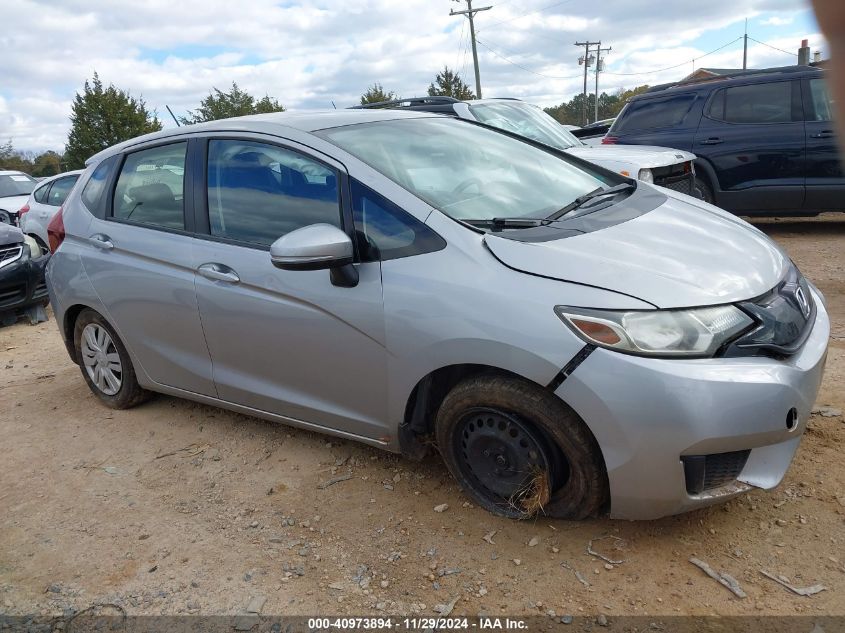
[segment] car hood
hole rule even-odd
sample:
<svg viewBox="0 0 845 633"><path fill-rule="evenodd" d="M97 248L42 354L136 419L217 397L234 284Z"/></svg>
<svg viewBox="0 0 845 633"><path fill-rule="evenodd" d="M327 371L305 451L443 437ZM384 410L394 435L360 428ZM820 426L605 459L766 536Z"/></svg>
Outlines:
<svg viewBox="0 0 845 633"><path fill-rule="evenodd" d="M693 203L667 195L664 203L638 217L609 227L570 237L539 242L523 242L487 233L484 239L492 254L508 267L528 273L602 288L640 298L659 308L674 308L710 305L746 300L761 295L775 286L786 272L789 260L779 247L761 232L738 218L705 203Z"/></svg>
<svg viewBox="0 0 845 633"><path fill-rule="evenodd" d="M24 238L21 230L8 224L0 223L0 247L22 243Z"/></svg>
<svg viewBox="0 0 845 633"><path fill-rule="evenodd" d="M632 165L636 165L638 169L659 167L673 165L682 162L695 160L695 155L689 152L663 147L654 146L584 145L570 148L565 151L585 160L594 162L601 161L611 161L628 163Z"/></svg>
<svg viewBox="0 0 845 633"><path fill-rule="evenodd" d="M0 197L0 209L3 209L13 214L17 214L20 208L26 203L29 198L29 194L25 195Z"/></svg>

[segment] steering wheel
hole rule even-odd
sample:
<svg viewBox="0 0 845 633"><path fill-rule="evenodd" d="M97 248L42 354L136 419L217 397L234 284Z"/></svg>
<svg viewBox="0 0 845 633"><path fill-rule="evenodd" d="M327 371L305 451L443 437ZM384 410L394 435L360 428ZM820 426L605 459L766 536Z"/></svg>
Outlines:
<svg viewBox="0 0 845 633"><path fill-rule="evenodd" d="M481 187L481 183L479 179L473 177L465 180L460 183L453 189L453 193L459 193L463 192L470 187L474 185L478 188L480 193Z"/></svg>

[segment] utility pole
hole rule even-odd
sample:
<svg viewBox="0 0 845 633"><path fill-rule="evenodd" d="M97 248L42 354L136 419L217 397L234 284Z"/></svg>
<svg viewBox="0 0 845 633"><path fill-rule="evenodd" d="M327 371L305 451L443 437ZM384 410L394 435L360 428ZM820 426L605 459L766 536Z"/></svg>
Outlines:
<svg viewBox="0 0 845 633"><path fill-rule="evenodd" d="M586 125L588 122L587 109L587 86L588 68L595 59L590 57L590 47L594 45L600 46L600 42L576 42L575 46L585 46L585 55L579 59L579 65L584 64L584 70L583 96L582 113L582 125Z"/></svg>
<svg viewBox="0 0 845 633"><path fill-rule="evenodd" d="M599 42L596 51L595 83L595 108L594 121L598 121L599 117L599 75L604 69L604 60L601 53L612 51L612 47L605 48L601 48L601 42Z"/></svg>
<svg viewBox="0 0 845 633"><path fill-rule="evenodd" d="M747 44L748 40L747 25L747 17L745 20L744 44L743 51L743 62L742 69L745 70L747 69Z"/></svg>
<svg viewBox="0 0 845 633"><path fill-rule="evenodd" d="M476 40L474 25L474 17L476 13L488 10L493 6L480 7L475 9L472 8L472 0L466 0L467 10L458 11L450 10L450 16L459 15L465 15L469 19L475 77L476 87L476 95L480 100L482 97L479 66L477 53ZM458 2L461 0L453 0Z"/></svg>

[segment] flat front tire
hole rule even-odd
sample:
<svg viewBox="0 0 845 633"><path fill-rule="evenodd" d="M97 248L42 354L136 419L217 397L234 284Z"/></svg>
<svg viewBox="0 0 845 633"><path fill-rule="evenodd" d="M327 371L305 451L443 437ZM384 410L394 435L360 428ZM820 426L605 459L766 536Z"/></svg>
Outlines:
<svg viewBox="0 0 845 633"><path fill-rule="evenodd" d="M98 312L86 308L78 315L74 328L74 348L83 377L91 390L106 406L115 409L128 409L149 398L149 393L140 387L137 381L133 365L124 345L114 330Z"/></svg>
<svg viewBox="0 0 845 633"><path fill-rule="evenodd" d="M569 519L581 519L598 514L606 503L608 493L607 478L598 445L587 427L575 412L555 396L536 384L510 376L484 375L465 379L447 394L438 412L435 424L437 444L448 468L468 496L485 509L505 517L524 519L540 514Z"/></svg>

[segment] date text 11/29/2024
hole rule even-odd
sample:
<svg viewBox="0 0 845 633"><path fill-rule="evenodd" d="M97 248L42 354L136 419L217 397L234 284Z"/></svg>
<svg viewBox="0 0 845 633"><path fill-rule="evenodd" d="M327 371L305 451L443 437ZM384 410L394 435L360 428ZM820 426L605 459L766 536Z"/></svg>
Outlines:
<svg viewBox="0 0 845 633"><path fill-rule="evenodd" d="M476 629L485 630L527 630L527 624L524 620L512 618L486 617L481 617L473 619L458 617L459 618L431 617L405 618L349 617L341 618L309 618L308 623L309 631L354 630L379 630L383 629L428 630Z"/></svg>

